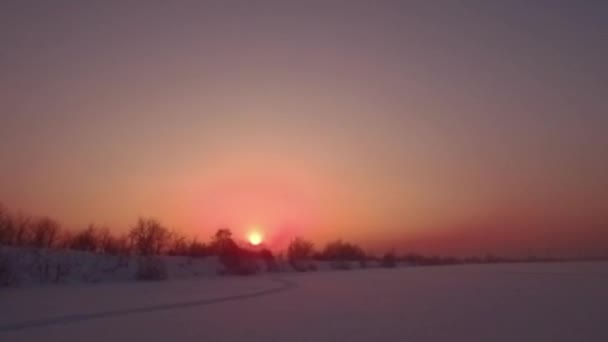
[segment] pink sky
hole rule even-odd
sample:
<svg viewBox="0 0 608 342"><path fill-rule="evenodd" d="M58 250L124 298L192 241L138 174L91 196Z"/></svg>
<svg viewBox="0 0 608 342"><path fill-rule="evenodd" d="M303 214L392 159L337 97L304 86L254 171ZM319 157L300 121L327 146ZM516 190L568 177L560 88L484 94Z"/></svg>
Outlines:
<svg viewBox="0 0 608 342"><path fill-rule="evenodd" d="M232 5L187 3L132 5L110 1L98 4L7 4L0 8L1 69L0 202L12 209L55 217L73 229L95 222L123 232L141 216L152 216L183 232L208 237L220 226L228 226L242 237L253 224L262 227L267 238L282 241L299 234L320 244L342 237L378 251L391 248L441 254L477 254L495 251L506 254L596 254L608 251L608 147L605 91L608 54L604 10L590 5L544 7L526 3L461 5L420 2L401 4L382 2L372 6L356 2L339 5L269 3Z"/></svg>

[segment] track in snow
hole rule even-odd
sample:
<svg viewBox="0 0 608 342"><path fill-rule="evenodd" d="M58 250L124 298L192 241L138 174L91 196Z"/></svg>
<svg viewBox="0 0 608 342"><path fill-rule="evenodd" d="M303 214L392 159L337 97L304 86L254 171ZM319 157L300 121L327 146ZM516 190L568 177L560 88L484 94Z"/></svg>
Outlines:
<svg viewBox="0 0 608 342"><path fill-rule="evenodd" d="M202 306L226 302L242 300L272 295L293 289L298 286L296 283L278 278L268 279L281 286L250 293L191 301L187 301L174 303L113 310L102 311L94 313L76 314L72 314L26 321L4 325L0 325L0 333L5 332L16 331L54 325L62 325L98 319L147 313Z"/></svg>

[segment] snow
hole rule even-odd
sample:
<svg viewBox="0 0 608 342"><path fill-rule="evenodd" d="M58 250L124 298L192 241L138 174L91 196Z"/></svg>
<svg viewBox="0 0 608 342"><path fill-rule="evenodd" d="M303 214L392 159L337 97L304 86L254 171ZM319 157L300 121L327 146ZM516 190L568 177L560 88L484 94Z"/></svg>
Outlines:
<svg viewBox="0 0 608 342"><path fill-rule="evenodd" d="M8 260L16 279L14 285L22 287L57 285L75 285L85 283L99 283L132 281L136 280L138 256L114 256L88 252L56 249L42 249L0 246L0 259ZM225 273L224 268L215 255L203 258L195 258L179 256L161 256L162 261L166 266L169 279L184 279L196 277L215 277L221 273ZM306 264L313 264L315 270L322 271L330 271L336 268L330 261L307 261ZM286 260L281 259L276 261L278 269L282 272L296 272ZM346 261L338 263L343 267L351 269L357 269L361 268L359 261ZM254 260L257 269L263 272L267 267L262 258ZM380 267L379 261L368 261L366 267Z"/></svg>
<svg viewBox="0 0 608 342"><path fill-rule="evenodd" d="M43 250L39 249L7 247L2 246L0 250L0 257L4 257L9 259L18 279L17 283L20 287L56 284L72 284L95 283L122 281L132 281L136 278L137 266L137 257L115 256L69 250ZM171 256L163 256L162 258L168 269L169 278L174 279L215 276L222 267L216 257L198 258ZM57 277L57 266L63 267L67 271L65 276ZM42 272L46 267L49 272Z"/></svg>
<svg viewBox="0 0 608 342"><path fill-rule="evenodd" d="M205 277L185 278L163 282L113 282L93 284L7 288L0 290L0 341L341 341L608 341L608 263L589 263L478 265L439 267L411 267L303 273L283 273L246 277Z"/></svg>

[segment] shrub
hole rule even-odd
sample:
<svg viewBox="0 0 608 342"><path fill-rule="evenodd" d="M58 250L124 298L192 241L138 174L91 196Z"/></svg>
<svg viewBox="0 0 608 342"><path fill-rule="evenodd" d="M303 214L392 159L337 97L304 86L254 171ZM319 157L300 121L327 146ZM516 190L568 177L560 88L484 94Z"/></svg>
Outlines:
<svg viewBox="0 0 608 342"><path fill-rule="evenodd" d="M137 272L136 276L138 280L153 280L157 281L164 280L168 279L168 270L166 264L160 257L149 256L145 256L138 259L137 268Z"/></svg>

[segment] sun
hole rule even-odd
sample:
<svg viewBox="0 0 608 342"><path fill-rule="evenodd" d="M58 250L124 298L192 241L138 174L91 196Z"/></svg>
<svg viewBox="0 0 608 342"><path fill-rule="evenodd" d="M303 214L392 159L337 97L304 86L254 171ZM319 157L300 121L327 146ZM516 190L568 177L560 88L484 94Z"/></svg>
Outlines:
<svg viewBox="0 0 608 342"><path fill-rule="evenodd" d="M256 230L249 232L248 236L248 240L250 244L256 246L261 244L263 240L263 238L262 234L258 231L254 231Z"/></svg>

